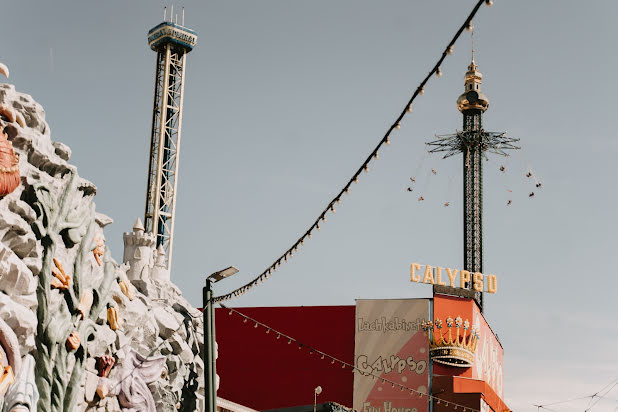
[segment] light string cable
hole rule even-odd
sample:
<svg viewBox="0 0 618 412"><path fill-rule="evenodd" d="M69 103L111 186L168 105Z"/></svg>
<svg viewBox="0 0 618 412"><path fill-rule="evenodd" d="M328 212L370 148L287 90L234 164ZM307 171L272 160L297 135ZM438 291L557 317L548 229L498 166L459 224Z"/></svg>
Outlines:
<svg viewBox="0 0 618 412"><path fill-rule="evenodd" d="M437 62L415 90L405 107L370 154L339 193L329 202L318 217L304 234L288 249L266 269L258 276L249 282L227 294L213 298L213 303L221 302L242 295L259 283L269 278L273 272L290 258L304 244L305 240L311 238L313 230L320 230L320 226L326 219L326 214L335 212L335 205L340 204L343 196L349 192L353 183L357 183L360 176L363 172L368 172L371 161L378 158L381 147L390 143L390 135L396 130L400 129L402 120L412 109L412 105L417 96L424 93L425 87L432 75L441 76L442 72L440 66L448 55L452 54L454 46L464 30L472 31L472 21L483 2L489 6L493 4L493 0L478 0L476 4L461 27L457 31L444 50Z"/></svg>
<svg viewBox="0 0 618 412"><path fill-rule="evenodd" d="M605 397L618 383L618 379L614 379L597 392L591 395L583 396L549 403L541 404L532 404L539 409L552 410L546 407L550 406L574 402L580 400L586 399L590 399L589 406L585 411L589 411L600 399ZM597 398L595 403L591 404L594 399ZM600 394L605 391L603 395Z"/></svg>
<svg viewBox="0 0 618 412"><path fill-rule="evenodd" d="M371 372L367 372L360 369L354 365L337 358L313 347L305 344L292 337L257 320L244 314L233 308L228 307L221 303L219 304L222 308L229 311L228 313L230 316L235 313L242 317L244 323L252 322L255 329L261 327L265 328L267 334L273 333L277 340L283 339L289 341L286 343L298 345L299 351L306 347L310 355L314 353L322 359L326 359L330 360L332 365L336 363L340 365L342 369L349 369L353 374L356 370L363 376L369 377L370 376L374 379L380 380L384 383L389 383L393 388L398 387L402 391L407 390L412 395L418 395L420 399L424 396L438 404L442 404L445 406L451 406L456 410L460 410L464 412L480 412L479 410L449 401L427 394L380 376Z"/></svg>

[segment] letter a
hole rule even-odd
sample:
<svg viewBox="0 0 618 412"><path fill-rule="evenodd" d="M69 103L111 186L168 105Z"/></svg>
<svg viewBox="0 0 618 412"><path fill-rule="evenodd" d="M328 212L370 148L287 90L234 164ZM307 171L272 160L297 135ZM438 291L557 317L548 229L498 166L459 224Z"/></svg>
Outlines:
<svg viewBox="0 0 618 412"><path fill-rule="evenodd" d="M428 265L427 264L424 275L423 282L424 283L434 284L435 283L432 266Z"/></svg>

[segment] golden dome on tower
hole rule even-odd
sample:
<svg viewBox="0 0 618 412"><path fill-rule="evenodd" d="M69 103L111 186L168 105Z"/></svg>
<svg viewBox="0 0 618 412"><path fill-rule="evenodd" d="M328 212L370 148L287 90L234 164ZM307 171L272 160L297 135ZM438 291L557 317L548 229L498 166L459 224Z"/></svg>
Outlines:
<svg viewBox="0 0 618 412"><path fill-rule="evenodd" d="M478 71L478 67L472 59L465 76L465 90L463 94L461 94L457 100L457 107L460 112L463 112L469 110L479 110L483 112L486 111L489 105L489 100L484 94L481 89L482 78L482 74Z"/></svg>

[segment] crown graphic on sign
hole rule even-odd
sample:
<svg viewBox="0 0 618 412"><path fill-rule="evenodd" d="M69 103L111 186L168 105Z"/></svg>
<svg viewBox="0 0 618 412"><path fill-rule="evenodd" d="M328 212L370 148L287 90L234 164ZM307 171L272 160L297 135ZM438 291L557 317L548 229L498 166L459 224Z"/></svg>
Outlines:
<svg viewBox="0 0 618 412"><path fill-rule="evenodd" d="M422 328L430 344L430 354L433 361L449 366L460 367L471 367L474 361L474 353L476 349L479 337L478 331L474 329L470 329L470 322L467 320L463 321L459 315L454 321L450 316L446 320L446 325L448 329L448 333L443 328L443 324L441 319L436 319L433 321L422 322Z"/></svg>

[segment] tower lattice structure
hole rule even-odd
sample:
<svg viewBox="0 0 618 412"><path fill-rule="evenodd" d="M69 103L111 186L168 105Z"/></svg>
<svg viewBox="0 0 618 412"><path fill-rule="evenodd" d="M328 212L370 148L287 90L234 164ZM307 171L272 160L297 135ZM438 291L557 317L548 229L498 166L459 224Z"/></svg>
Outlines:
<svg viewBox="0 0 618 412"><path fill-rule="evenodd" d="M148 41L151 49L157 53L155 75L155 83L147 191L144 221L146 231L154 234L157 247L162 245L167 257L167 268L171 267L176 196L177 190L184 87L186 66L186 56L196 44L197 36L194 31L171 21L165 21L148 31Z"/></svg>
<svg viewBox="0 0 618 412"><path fill-rule="evenodd" d="M463 231L464 269L473 273L483 272L483 221L482 217L483 205L483 159L487 157L487 152L508 156L505 150L512 149L520 149L514 143L520 140L508 137L505 132L486 132L483 127L483 113L489 108L489 100L481 90L482 76L475 63L473 54L472 59L465 76L465 92L458 97L457 107L463 116L463 130L453 134L443 135L436 135L436 140L426 143L431 146L430 153L445 152L444 159L460 153L463 153ZM482 292L474 292L474 298L482 309L483 303ZM467 288L472 290L472 282L468 282ZM445 289L440 292L450 292Z"/></svg>

